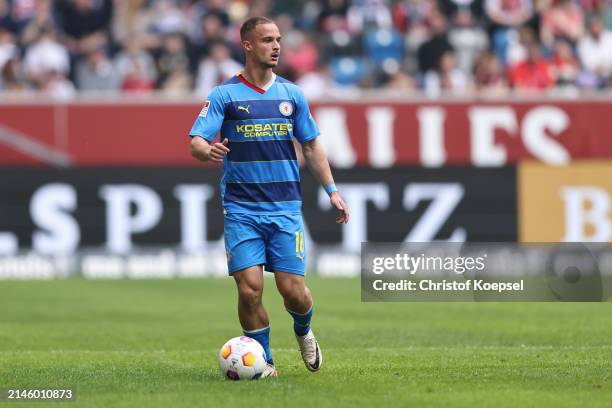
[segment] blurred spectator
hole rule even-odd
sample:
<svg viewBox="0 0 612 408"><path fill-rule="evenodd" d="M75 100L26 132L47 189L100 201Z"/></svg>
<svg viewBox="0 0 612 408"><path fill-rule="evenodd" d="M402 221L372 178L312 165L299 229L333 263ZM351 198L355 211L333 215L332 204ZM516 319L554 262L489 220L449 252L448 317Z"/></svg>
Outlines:
<svg viewBox="0 0 612 408"><path fill-rule="evenodd" d="M63 31L66 37L65 42L72 53L85 53L93 49L106 44L108 41L108 35L112 13L112 0L56 0L56 4Z"/></svg>
<svg viewBox="0 0 612 408"><path fill-rule="evenodd" d="M408 72L415 73L418 71L418 50L423 43L429 39L429 20L434 12L438 12L436 3L432 1L414 0L402 0L397 2L393 10L394 24L399 31L405 33L406 58L405 62L405 66Z"/></svg>
<svg viewBox="0 0 612 408"><path fill-rule="evenodd" d="M539 44L533 43L527 46L527 56L525 60L512 67L509 74L513 88L519 90L527 90L531 91L538 90L543 90L554 86L554 80L551 67L545 59L541 57Z"/></svg>
<svg viewBox="0 0 612 408"><path fill-rule="evenodd" d="M119 76L119 81L123 90L133 91L148 90L154 89L157 75L154 59L148 51L143 48L142 43L142 39L137 37L133 37L128 40L124 49L115 57L114 61L116 72Z"/></svg>
<svg viewBox="0 0 612 408"><path fill-rule="evenodd" d="M320 70L310 72L305 74L298 79L296 83L302 90L307 98L320 98L326 95L332 94L338 90L339 86L333 77L329 66L325 65L318 69Z"/></svg>
<svg viewBox="0 0 612 408"><path fill-rule="evenodd" d="M181 12L176 3L172 0L153 0L151 9L147 16L149 21L148 29L159 35L164 35L179 32L186 33L189 27L188 22Z"/></svg>
<svg viewBox="0 0 612 408"><path fill-rule="evenodd" d="M45 78L49 72L53 72L64 75L68 75L70 68L70 60L67 48L61 43L57 39L52 27L46 26L40 29L39 36L37 40L27 49L24 60L24 68L28 78L36 82Z"/></svg>
<svg viewBox="0 0 612 408"><path fill-rule="evenodd" d="M504 92L508 89L508 85L502 65L494 53L488 52L484 52L478 56L475 62L473 74L475 86L477 90L487 93L499 94Z"/></svg>
<svg viewBox="0 0 612 408"><path fill-rule="evenodd" d="M414 0L402 0L397 2L394 7L392 16L395 27L402 32L411 32L415 30L420 32L427 31L427 22L435 9L437 11L436 5L430 1Z"/></svg>
<svg viewBox="0 0 612 408"><path fill-rule="evenodd" d="M320 0L320 12L318 18L318 24L319 28L322 32L331 33L340 29L348 29L348 24L346 20L346 16L349 6L349 0Z"/></svg>
<svg viewBox="0 0 612 408"><path fill-rule="evenodd" d="M0 29L2 29L11 32L15 31L12 19L10 13L11 8L8 0L0 0Z"/></svg>
<svg viewBox="0 0 612 408"><path fill-rule="evenodd" d="M484 0L486 14L494 26L501 29L516 28L526 23L533 16L534 10L533 4L531 0Z"/></svg>
<svg viewBox="0 0 612 408"><path fill-rule="evenodd" d="M24 27L21 36L21 43L26 46L32 43L40 36L40 32L46 27L50 27L55 31L57 31L57 26L53 17L51 0L39 0L35 2L32 17Z"/></svg>
<svg viewBox="0 0 612 408"><path fill-rule="evenodd" d="M234 76L242 69L242 65L231 58L231 54L229 46L223 42L215 42L210 49L210 55L202 60L199 65L196 83L196 94L204 98L209 95L213 87L222 83Z"/></svg>
<svg viewBox="0 0 612 408"><path fill-rule="evenodd" d="M460 11L467 11L473 16L476 21L480 21L483 16L482 4L482 0L440 0L439 2L442 13L449 18L456 15Z"/></svg>
<svg viewBox="0 0 612 408"><path fill-rule="evenodd" d="M317 69L319 64L319 56L318 51L314 43L305 35L301 31L293 30L283 37L282 48L282 58L287 69L292 72L294 77L300 77L305 73L313 71Z"/></svg>
<svg viewBox="0 0 612 408"><path fill-rule="evenodd" d="M15 57L5 62L0 71L0 91L15 92L20 92L28 90L26 83L20 61L17 57Z"/></svg>
<svg viewBox="0 0 612 408"><path fill-rule="evenodd" d="M232 58L238 61L242 61L243 55L238 37L237 43L232 42L230 33L228 29L229 25L229 18L225 12L215 12L217 11L204 14L198 27L196 34L192 33L191 38L192 46L189 52L193 70L197 72L199 61L210 54L210 45L220 42L224 43L229 47Z"/></svg>
<svg viewBox="0 0 612 408"><path fill-rule="evenodd" d="M508 42L505 55L500 60L510 67L524 61L527 57L527 47L530 45L538 42L535 32L530 26L526 26L519 29L518 32L513 30L508 37Z"/></svg>
<svg viewBox="0 0 612 408"><path fill-rule="evenodd" d="M431 97L437 97L444 93L458 95L464 94L468 88L468 80L465 73L456 66L456 61L452 51L447 51L441 56L438 69L429 71L425 74L424 81L424 89L426 94Z"/></svg>
<svg viewBox="0 0 612 408"><path fill-rule="evenodd" d="M570 43L565 40L558 40L556 44L552 62L553 71L557 87L569 89L574 89L577 81L580 70L580 66Z"/></svg>
<svg viewBox="0 0 612 408"><path fill-rule="evenodd" d="M175 66L168 74L165 79L160 88L159 88L162 93L169 96L185 96L193 93L194 82L191 74L183 66Z"/></svg>
<svg viewBox="0 0 612 408"><path fill-rule="evenodd" d="M0 28L0 70L6 62L14 58L18 55L19 51L13 34L5 29Z"/></svg>
<svg viewBox="0 0 612 408"><path fill-rule="evenodd" d="M227 41L228 27L230 23L228 13L224 10L209 10L205 13L198 16L198 20L193 22L194 27L190 33L190 40L197 46L203 46L209 41L213 41L217 39L222 39Z"/></svg>
<svg viewBox="0 0 612 408"><path fill-rule="evenodd" d="M37 86L39 90L46 93L53 98L62 99L68 99L72 97L76 94L76 90L71 81L59 72L49 71L44 76L40 77Z"/></svg>
<svg viewBox="0 0 612 408"><path fill-rule="evenodd" d="M588 33L578 42L578 54L586 75L592 76L598 85L602 86L608 81L612 75L612 32L605 30L603 24L601 17L595 15L590 18L588 26Z"/></svg>
<svg viewBox="0 0 612 408"><path fill-rule="evenodd" d="M321 40L322 50L322 58L325 62L331 59L346 56L355 56L363 53L359 36L352 36L348 31L343 28L337 28L332 31L330 35L323 36Z"/></svg>
<svg viewBox="0 0 612 408"><path fill-rule="evenodd" d="M577 42L584 32L584 15L578 6L571 0L553 0L553 6L543 12L541 20L540 39L545 47L552 49L555 41L559 39L563 39L569 41L573 44Z"/></svg>
<svg viewBox="0 0 612 408"><path fill-rule="evenodd" d="M109 59L104 49L105 48L99 47L88 52L85 57L78 62L76 68L76 80L78 88L85 91L101 91L105 92L119 90L121 83L121 79L115 70L115 67Z"/></svg>
<svg viewBox="0 0 612 408"><path fill-rule="evenodd" d="M123 78L121 84L121 90L126 92L135 93L145 93L153 91L155 88L155 83L142 65L140 60L134 60L130 70Z"/></svg>
<svg viewBox="0 0 612 408"><path fill-rule="evenodd" d="M158 87L163 88L165 81L173 75L182 74L184 72L189 72L190 62L187 51L185 36L179 32L175 32L173 33L167 33L162 40L162 48L157 59L158 74L159 74L157 83Z"/></svg>
<svg viewBox="0 0 612 408"><path fill-rule="evenodd" d="M471 73L473 70L474 63L477 56L488 48L488 38L485 31L476 25L471 12L466 8L460 8L455 16L455 23L449 33L449 40L452 47L456 50L457 65L464 73Z"/></svg>
<svg viewBox="0 0 612 408"><path fill-rule="evenodd" d="M384 0L352 0L347 12L347 23L349 31L354 32L362 32L371 29L376 29L380 28L387 29L391 28L392 24L392 20L390 10L386 1Z"/></svg>
<svg viewBox="0 0 612 408"><path fill-rule="evenodd" d="M417 86L416 81L412 77L402 70L398 70L398 71L391 75L389 77L385 83L384 86L385 89L392 92L399 92L405 94L415 90Z"/></svg>
<svg viewBox="0 0 612 408"><path fill-rule="evenodd" d="M111 27L114 38L119 44L126 44L130 37L140 37L143 47L150 49L159 47L160 41L158 34L149 29L151 22L151 13L146 7L148 0L115 0Z"/></svg>
<svg viewBox="0 0 612 408"><path fill-rule="evenodd" d="M526 24L531 19L534 14L534 8L531 0L485 0L485 12L491 23L490 30L492 45L496 53L502 64L506 64L507 50L512 36L516 35L515 30Z"/></svg>
<svg viewBox="0 0 612 408"><path fill-rule="evenodd" d="M34 16L35 4L35 0L0 0L0 23L17 35L21 35L23 29Z"/></svg>
<svg viewBox="0 0 612 408"><path fill-rule="evenodd" d="M447 52L453 50L447 35L447 23L445 17L438 12L437 12L432 15L430 20L431 28L431 37L425 42L421 46L418 51L418 55L419 69L422 73L437 70L440 65L440 58Z"/></svg>

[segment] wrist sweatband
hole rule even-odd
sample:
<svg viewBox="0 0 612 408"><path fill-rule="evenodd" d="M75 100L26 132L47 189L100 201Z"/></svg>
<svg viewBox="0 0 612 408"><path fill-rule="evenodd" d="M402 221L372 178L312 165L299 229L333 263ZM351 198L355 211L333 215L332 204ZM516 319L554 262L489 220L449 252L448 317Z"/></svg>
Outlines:
<svg viewBox="0 0 612 408"><path fill-rule="evenodd" d="M333 182L325 187L325 191L326 191L328 195L332 195L330 194L334 192L338 190L335 184Z"/></svg>

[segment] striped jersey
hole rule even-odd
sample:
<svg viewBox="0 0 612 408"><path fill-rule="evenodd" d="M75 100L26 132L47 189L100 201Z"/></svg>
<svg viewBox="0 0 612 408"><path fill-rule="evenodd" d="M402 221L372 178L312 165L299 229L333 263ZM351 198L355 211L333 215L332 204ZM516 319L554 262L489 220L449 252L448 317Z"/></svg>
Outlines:
<svg viewBox="0 0 612 408"><path fill-rule="evenodd" d="M311 114L304 94L296 85L274 74L271 81L262 89L247 80L240 73L212 90L188 135L201 137L211 143L219 132L221 140L227 138L229 151L223 162L223 174L221 180L221 195L225 213L276 214L300 214L302 205L298 163L293 142L294 137L301 143L311 141L319 135L319 130Z"/></svg>

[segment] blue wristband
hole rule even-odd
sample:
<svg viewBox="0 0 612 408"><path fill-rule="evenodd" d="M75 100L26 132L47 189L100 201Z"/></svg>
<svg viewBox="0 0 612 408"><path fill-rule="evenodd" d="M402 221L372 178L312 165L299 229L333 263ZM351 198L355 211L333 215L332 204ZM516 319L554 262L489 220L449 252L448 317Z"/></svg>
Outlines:
<svg viewBox="0 0 612 408"><path fill-rule="evenodd" d="M331 193L338 191L338 190L335 184L333 182L325 187L325 191L326 191L328 195L331 195Z"/></svg>

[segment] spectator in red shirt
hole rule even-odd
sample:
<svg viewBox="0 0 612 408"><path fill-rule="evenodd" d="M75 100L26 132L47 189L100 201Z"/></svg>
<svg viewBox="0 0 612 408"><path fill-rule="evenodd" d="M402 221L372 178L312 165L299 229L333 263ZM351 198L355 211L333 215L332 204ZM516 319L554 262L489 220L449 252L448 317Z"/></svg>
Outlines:
<svg viewBox="0 0 612 408"><path fill-rule="evenodd" d="M555 83L550 65L545 59L541 57L538 43L532 43L527 46L527 58L521 62L512 67L509 73L510 80L513 88L520 90L543 90L552 87Z"/></svg>

